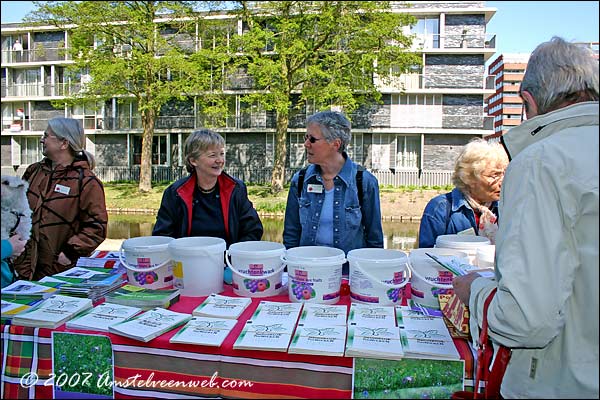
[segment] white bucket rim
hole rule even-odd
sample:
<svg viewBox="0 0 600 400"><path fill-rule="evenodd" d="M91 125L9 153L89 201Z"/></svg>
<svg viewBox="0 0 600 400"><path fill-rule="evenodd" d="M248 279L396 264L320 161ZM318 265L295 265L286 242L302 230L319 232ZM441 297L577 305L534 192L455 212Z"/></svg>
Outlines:
<svg viewBox="0 0 600 400"><path fill-rule="evenodd" d="M336 265L343 264L347 261L345 257L341 257L337 259L331 260L325 260L317 258L310 258L294 260L290 260L286 259L285 254L279 257L284 265L293 266L302 266L308 263L312 264L312 266L317 267L323 267L332 266Z"/></svg>
<svg viewBox="0 0 600 400"><path fill-rule="evenodd" d="M227 249L228 254L242 255L242 256L255 254L256 252L260 252L264 256L274 256L286 251L285 247L282 243L267 241L245 241L243 242L238 242L230 245L228 251ZM249 247L257 244L264 245L268 247L272 247L271 249L249 250L244 249L244 247Z"/></svg>
<svg viewBox="0 0 600 400"><path fill-rule="evenodd" d="M367 261L371 263L377 264L388 265L393 265L397 264L399 259L403 258L407 259L405 261L408 265L408 255L404 252L400 250L393 249L371 248L352 249L348 254L347 257L348 262L355 261ZM383 260L378 260L368 259L364 257L359 256L360 253L368 253L391 254L399 254L400 257Z"/></svg>
<svg viewBox="0 0 600 400"><path fill-rule="evenodd" d="M199 253L214 254L226 251L226 241L221 238L202 236L194 236L192 237L178 238L169 243L169 250L173 252L177 252L183 255L195 255ZM202 241L210 243L203 245L194 242L203 242Z"/></svg>
<svg viewBox="0 0 600 400"><path fill-rule="evenodd" d="M474 250L480 246L485 245L492 244L488 238L482 236L468 235L450 234L445 235L441 235L436 238L436 247L448 248L461 249L470 249Z"/></svg>
<svg viewBox="0 0 600 400"><path fill-rule="evenodd" d="M174 238L166 236L140 236L126 239L121 242L121 248L128 250L135 250L140 249L140 251L152 251L156 249L161 251L167 248L171 241L175 240ZM135 245L131 244L139 241L143 241L146 243L149 241L158 241L163 243Z"/></svg>
<svg viewBox="0 0 600 400"><path fill-rule="evenodd" d="M298 247L288 249L282 257L282 262L297 265L300 263L313 263L313 264L326 266L335 265L347 262L344 251L333 247L319 246L300 246ZM306 251L310 253L317 253L317 256L308 257L304 256L300 257L294 253ZM318 255L319 252L325 252L332 254L328 256Z"/></svg>

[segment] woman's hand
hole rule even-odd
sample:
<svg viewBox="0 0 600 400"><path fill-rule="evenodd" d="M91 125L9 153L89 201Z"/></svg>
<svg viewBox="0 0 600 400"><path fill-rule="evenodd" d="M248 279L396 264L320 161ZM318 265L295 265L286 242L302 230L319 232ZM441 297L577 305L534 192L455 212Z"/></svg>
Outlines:
<svg viewBox="0 0 600 400"><path fill-rule="evenodd" d="M57 262L62 265L69 265L72 263L63 252L61 252L58 257Z"/></svg>
<svg viewBox="0 0 600 400"><path fill-rule="evenodd" d="M17 257L21 255L24 251L27 240L23 240L20 235L16 234L9 238L9 241L11 245L13 250L12 255L13 257Z"/></svg>

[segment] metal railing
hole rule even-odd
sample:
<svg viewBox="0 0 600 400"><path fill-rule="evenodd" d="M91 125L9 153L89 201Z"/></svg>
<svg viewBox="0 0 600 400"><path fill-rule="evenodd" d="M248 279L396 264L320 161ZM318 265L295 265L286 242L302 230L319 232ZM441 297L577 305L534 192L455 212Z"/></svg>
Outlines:
<svg viewBox="0 0 600 400"><path fill-rule="evenodd" d="M17 63L39 62L52 61L68 61L72 59L67 49L57 47L53 48L44 46L39 44L34 49L22 50L16 50L8 49L2 50L1 57L2 64Z"/></svg>
<svg viewBox="0 0 600 400"><path fill-rule="evenodd" d="M464 74L431 74L406 74L384 77L375 76L374 80L376 85L379 89L388 90L392 89L404 91L405 90L428 89L482 89L495 90L495 75L482 76L477 74L468 75Z"/></svg>
<svg viewBox="0 0 600 400"><path fill-rule="evenodd" d="M51 97L72 96L80 93L85 86L80 83L53 83L49 84L39 83L14 83L10 84L1 84L1 97Z"/></svg>
<svg viewBox="0 0 600 400"><path fill-rule="evenodd" d="M377 178L380 185L397 187L402 186L437 186L441 187L452 184L452 171L442 170L437 171L431 170L373 170L372 172ZM128 167L112 166L97 166L94 171L100 180L104 182L127 181L139 181L139 166ZM272 167L258 168L226 168L227 173L247 183L270 185L272 173ZM152 182L171 182L188 175L184 167L152 166ZM286 168L285 175L285 182L289 182L296 169Z"/></svg>
<svg viewBox="0 0 600 400"><path fill-rule="evenodd" d="M483 34L476 34L463 33L459 34L416 34L416 35L412 43L412 50L427 49L440 49L463 48L474 48L495 49L496 35L487 33Z"/></svg>

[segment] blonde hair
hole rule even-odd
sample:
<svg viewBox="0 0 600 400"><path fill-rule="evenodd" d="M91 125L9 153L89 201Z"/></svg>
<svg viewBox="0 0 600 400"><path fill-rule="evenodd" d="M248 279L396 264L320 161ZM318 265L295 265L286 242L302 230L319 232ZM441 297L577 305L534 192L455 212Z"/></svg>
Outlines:
<svg viewBox="0 0 600 400"><path fill-rule="evenodd" d="M494 142L489 142L480 138L475 138L466 144L456 160L452 179L455 186L464 193L470 193L470 189L471 185L475 184L483 172L490 167L504 170L508 164L508 157L506 152L500 143Z"/></svg>
<svg viewBox="0 0 600 400"><path fill-rule="evenodd" d="M190 159L196 159L210 147L219 146L225 147L225 140L221 135L208 129L201 129L193 132L187 138L184 145L185 162L186 170L191 174L194 170L194 166L190 163Z"/></svg>
<svg viewBox="0 0 600 400"><path fill-rule="evenodd" d="M68 141L71 152L75 155L84 156L87 160L91 170L95 168L95 157L85 149L85 134L81 123L77 120L70 118L60 117L56 117L48 120L48 125L53 133L60 139L64 139Z"/></svg>

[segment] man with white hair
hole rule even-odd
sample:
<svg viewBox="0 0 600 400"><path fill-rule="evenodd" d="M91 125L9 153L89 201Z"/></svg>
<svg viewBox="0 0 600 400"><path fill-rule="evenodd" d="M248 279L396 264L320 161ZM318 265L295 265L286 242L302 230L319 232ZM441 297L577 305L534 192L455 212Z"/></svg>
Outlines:
<svg viewBox="0 0 600 400"><path fill-rule="evenodd" d="M107 215L103 185L92 171L95 165L94 156L85 150L85 134L80 122L74 119L57 117L50 120L41 140L44 159L29 166L22 177L30 184L27 195L32 214L32 234L24 252L14 263L15 270L21 279L39 280L43 277L61 272L73 267L80 256L88 256L106 239L107 229Z"/></svg>
<svg viewBox="0 0 600 400"><path fill-rule="evenodd" d="M489 335L494 342L512 349L512 355L501 384L501 395L505 398L599 398L599 252L598 131L599 109L599 64L588 49L555 37L536 48L530 57L520 90L528 119L504 135L502 140L511 160L505 173L500 200L501 221L496 242L496 281L485 279L475 273L454 279L454 289L463 302L469 305L473 338L478 337L484 302L493 289L498 288L488 308Z"/></svg>

